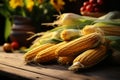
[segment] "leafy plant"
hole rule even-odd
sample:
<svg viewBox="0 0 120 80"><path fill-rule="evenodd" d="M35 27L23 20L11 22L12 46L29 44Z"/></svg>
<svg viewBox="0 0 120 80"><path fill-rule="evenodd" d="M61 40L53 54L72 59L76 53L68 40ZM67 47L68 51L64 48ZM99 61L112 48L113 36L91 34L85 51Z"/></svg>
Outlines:
<svg viewBox="0 0 120 80"><path fill-rule="evenodd" d="M32 21L34 26L36 27L37 32L40 32L41 30L41 23L53 21L54 17L53 15L58 13L57 12L50 3L50 1L48 0L2 0L3 3L0 4L0 14L4 16L5 18L5 39L7 39L10 33L12 24L13 24L13 19L14 15L18 15L20 16L27 17L31 18Z"/></svg>

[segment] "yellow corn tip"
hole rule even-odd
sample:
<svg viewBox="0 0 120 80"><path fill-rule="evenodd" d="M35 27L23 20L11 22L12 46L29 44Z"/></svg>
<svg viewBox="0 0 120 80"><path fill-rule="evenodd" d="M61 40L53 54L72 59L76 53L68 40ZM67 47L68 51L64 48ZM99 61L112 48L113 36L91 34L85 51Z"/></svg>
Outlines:
<svg viewBox="0 0 120 80"><path fill-rule="evenodd" d="M70 57L59 57L57 61L58 61L59 64L66 65L72 64L72 63L75 58L74 56Z"/></svg>
<svg viewBox="0 0 120 80"><path fill-rule="evenodd" d="M60 35L61 39L65 41L69 41L75 38L76 37L80 36L80 30L74 29L66 29L62 31Z"/></svg>
<svg viewBox="0 0 120 80"><path fill-rule="evenodd" d="M63 42L59 43L55 45L50 47L38 52L38 53L34 59L35 62L42 63L48 62L57 58L55 54L55 50L60 46L65 44L67 42Z"/></svg>
<svg viewBox="0 0 120 80"><path fill-rule="evenodd" d="M27 63L33 61L34 57L36 56L38 52L43 50L56 44L51 43L47 43L36 47L35 47L27 52L27 53L24 54L24 58Z"/></svg>
<svg viewBox="0 0 120 80"><path fill-rule="evenodd" d="M91 48L95 47L100 43L102 38L104 38L98 33L92 33L87 35L86 35L71 41L64 45L59 47L60 48L57 48L56 52L55 52L57 56L75 56L79 54L81 53L79 52L82 52Z"/></svg>
<svg viewBox="0 0 120 80"><path fill-rule="evenodd" d="M97 33L103 34L104 35L103 29L102 31L100 28L99 28L93 25L86 25L81 31L81 35L85 35L96 32Z"/></svg>
<svg viewBox="0 0 120 80"><path fill-rule="evenodd" d="M68 68L70 70L76 71L76 70L85 68L90 67L96 64L105 58L107 54L106 53L107 49L106 46L102 45L94 49L90 49L84 52L75 58L73 62L73 65Z"/></svg>

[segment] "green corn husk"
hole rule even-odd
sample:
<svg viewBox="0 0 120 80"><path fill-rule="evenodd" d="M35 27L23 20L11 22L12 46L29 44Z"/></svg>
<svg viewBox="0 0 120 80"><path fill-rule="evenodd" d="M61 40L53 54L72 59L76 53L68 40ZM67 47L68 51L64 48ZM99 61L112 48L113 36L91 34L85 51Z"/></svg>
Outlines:
<svg viewBox="0 0 120 80"><path fill-rule="evenodd" d="M47 43L57 43L62 42L62 39L60 39L60 32L62 31L58 30L60 31L47 32L46 32L41 36L37 38L33 41L33 43L29 48L28 50L30 50L35 47L40 46ZM32 36L38 35L36 34Z"/></svg>
<svg viewBox="0 0 120 80"><path fill-rule="evenodd" d="M110 47L111 47L116 50L120 51L120 36L105 36L109 41L110 39Z"/></svg>
<svg viewBox="0 0 120 80"><path fill-rule="evenodd" d="M110 12L109 12L105 15L101 16L103 17L100 17L96 20L93 22L96 23L101 22L113 25L116 25L120 26L120 11L112 11Z"/></svg>
<svg viewBox="0 0 120 80"><path fill-rule="evenodd" d="M83 16L73 13L64 13L62 14L58 16L57 15L57 20L53 21L55 22L49 23L42 23L42 25L47 25L48 26L53 25L51 26L57 25L57 26L70 25L68 26L74 25L78 25L82 23L84 22L82 21L89 20L87 21L92 21L92 22L96 20L98 18L91 17Z"/></svg>
<svg viewBox="0 0 120 80"><path fill-rule="evenodd" d="M75 24L67 25L58 26L46 32L41 36L34 41L33 43L34 44L30 46L33 46L29 48L32 48L34 46L38 46L47 42L50 42L54 40L58 42L61 42L62 40L60 37L61 30L62 31L66 29L82 29L85 25L90 24L94 21L94 18L91 17L81 16L80 17L78 20L77 19Z"/></svg>
<svg viewBox="0 0 120 80"><path fill-rule="evenodd" d="M58 26L48 31L49 32L57 31L58 30L71 29L82 29L85 25L92 24L93 21L89 20L83 20L81 19L79 23L80 24L70 25L66 25Z"/></svg>

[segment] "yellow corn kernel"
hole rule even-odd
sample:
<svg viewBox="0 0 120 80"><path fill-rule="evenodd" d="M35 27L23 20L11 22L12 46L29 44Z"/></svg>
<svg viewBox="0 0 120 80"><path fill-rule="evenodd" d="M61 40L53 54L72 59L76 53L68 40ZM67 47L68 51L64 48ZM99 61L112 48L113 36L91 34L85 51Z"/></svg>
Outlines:
<svg viewBox="0 0 120 80"><path fill-rule="evenodd" d="M102 31L103 29L103 31L105 35L114 36L120 36L120 26L115 26L109 25L111 26L98 26Z"/></svg>
<svg viewBox="0 0 120 80"><path fill-rule="evenodd" d="M45 49L39 52L38 53L34 59L35 62L39 63L43 63L48 62L52 60L54 60L58 57L55 55L55 50L60 46L66 44L66 42L62 42L60 43L59 43L55 45Z"/></svg>
<svg viewBox="0 0 120 80"><path fill-rule="evenodd" d="M99 33L100 33L104 35L103 29L102 31L100 28L96 27L93 25L86 25L81 31L81 35L86 35L92 33L96 33L94 32Z"/></svg>
<svg viewBox="0 0 120 80"><path fill-rule="evenodd" d="M106 53L107 49L106 46L102 45L99 46L99 47L92 49L87 50L81 54L76 57L73 62L72 66L71 66L67 69L74 71L78 71L76 70L87 68L93 66L105 58L107 54Z"/></svg>
<svg viewBox="0 0 120 80"><path fill-rule="evenodd" d="M66 29L62 31L60 35L61 39L65 41L69 41L80 36L80 30L74 29Z"/></svg>
<svg viewBox="0 0 120 80"><path fill-rule="evenodd" d="M59 64L65 65L69 65L72 64L72 63L75 58L74 56L70 57L58 57L58 60L57 60Z"/></svg>
<svg viewBox="0 0 120 80"><path fill-rule="evenodd" d="M30 63L28 62L32 62L34 58L37 54L38 52L43 50L56 44L51 43L47 43L36 47L35 47L24 54L24 56L25 62Z"/></svg>
<svg viewBox="0 0 120 80"><path fill-rule="evenodd" d="M82 52L91 48L98 46L98 43L99 45L103 38L99 33L92 33L87 35L86 35L79 38L73 40L64 45L59 47L60 48L57 48L56 52L55 52L57 56L75 56L79 54L81 53L79 52Z"/></svg>

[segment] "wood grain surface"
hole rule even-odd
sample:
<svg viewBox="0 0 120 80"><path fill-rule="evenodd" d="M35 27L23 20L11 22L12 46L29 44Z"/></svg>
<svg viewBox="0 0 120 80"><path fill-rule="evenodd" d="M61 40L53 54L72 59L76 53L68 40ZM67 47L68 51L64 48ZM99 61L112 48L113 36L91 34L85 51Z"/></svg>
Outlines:
<svg viewBox="0 0 120 80"><path fill-rule="evenodd" d="M120 66L113 65L104 63L98 64L100 65L94 66L94 67L83 71L75 72L69 71L67 68L69 67L67 66L60 65L56 63L43 65L41 64L32 64L26 65L24 62L23 57L23 53L13 52L15 53L5 53L1 48L0 53L0 78L3 80L5 80L1 78L3 78L10 80L10 79L13 80L120 80Z"/></svg>

